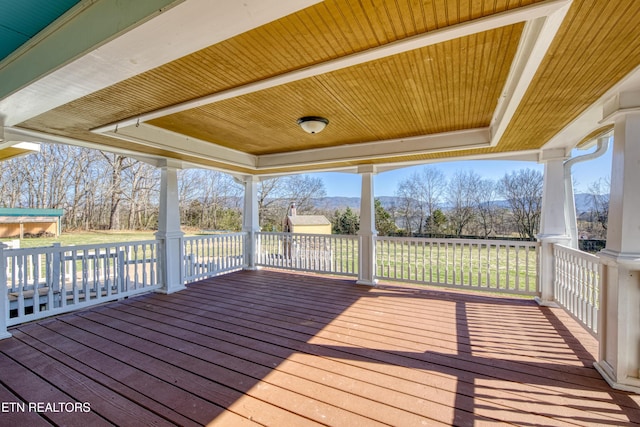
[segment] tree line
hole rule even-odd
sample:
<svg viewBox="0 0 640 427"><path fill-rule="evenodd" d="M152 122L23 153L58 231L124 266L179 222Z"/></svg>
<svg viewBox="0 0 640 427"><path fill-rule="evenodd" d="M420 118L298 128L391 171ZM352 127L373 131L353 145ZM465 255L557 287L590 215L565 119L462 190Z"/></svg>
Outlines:
<svg viewBox="0 0 640 427"><path fill-rule="evenodd" d="M540 172L530 169L524 169L506 174L498 181L483 178L472 170L460 170L447 180L443 172L438 168L426 166L399 183L395 196L395 202L390 206L383 208L380 201L376 201L376 223L379 234L393 235L432 236L476 236L484 238L492 236L517 236L528 239L533 239L538 231L541 212L542 188L543 177ZM351 217L358 218L349 209L334 215L334 233L344 233L350 231L341 225L353 223Z"/></svg>
<svg viewBox="0 0 640 427"><path fill-rule="evenodd" d="M121 155L85 148L54 144L41 144L40 152L2 162L0 174L0 207L50 208L63 209L62 225L65 230L152 230L157 228L160 173L155 166ZM532 169L523 169L506 175L498 181L489 180L470 170L460 170L447 180L443 172L435 166L425 166L398 184L393 204L384 206L379 200L375 201L376 227L380 235L431 235L518 236L532 239L538 231L541 208L542 174ZM199 230L240 230L242 225L243 186L227 174L217 171L198 169L187 169L179 172L179 200L182 226ZM281 231L291 203L295 203L299 214L323 214L332 221L334 233L352 234L357 232L359 224L358 213L350 209L329 211L318 206L314 201L327 195L322 180L308 175L293 175L268 179L259 183L258 198L260 225L264 231ZM598 182L597 192L591 223L606 223L607 198L603 197L604 185Z"/></svg>
<svg viewBox="0 0 640 427"><path fill-rule="evenodd" d="M154 166L132 158L87 148L55 144L42 144L39 152L2 162L0 173L0 207L16 208L63 209L62 225L65 230L152 230L157 228L160 185L160 170ZM218 171L199 169L187 169L179 172L179 200L182 226L202 230L240 230L242 225L243 187L229 175ZM305 175L298 175L264 180L259 187L259 209L262 228L268 230L280 230L291 202L296 204L300 213L313 211L312 198L326 196L322 180Z"/></svg>

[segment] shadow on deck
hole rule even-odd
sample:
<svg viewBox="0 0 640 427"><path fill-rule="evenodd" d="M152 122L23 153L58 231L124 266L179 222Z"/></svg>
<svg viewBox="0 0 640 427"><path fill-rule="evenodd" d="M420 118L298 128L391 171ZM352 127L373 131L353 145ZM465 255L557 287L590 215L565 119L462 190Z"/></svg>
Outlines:
<svg viewBox="0 0 640 427"><path fill-rule="evenodd" d="M150 294L13 328L13 337L0 342L0 425L183 425L263 425L286 426L321 425L367 426L380 425L493 425L504 423L523 426L580 425L631 425L640 422L639 396L611 389L592 367L597 343L560 309L541 308L531 301L385 284L372 289L355 285L349 280L264 270L236 272L190 285L187 290L172 295Z"/></svg>

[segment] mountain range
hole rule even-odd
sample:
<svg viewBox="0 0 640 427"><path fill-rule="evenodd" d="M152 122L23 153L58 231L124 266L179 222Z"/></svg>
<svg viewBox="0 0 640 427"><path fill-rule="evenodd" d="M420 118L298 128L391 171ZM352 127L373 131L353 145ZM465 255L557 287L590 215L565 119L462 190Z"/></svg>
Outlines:
<svg viewBox="0 0 640 427"><path fill-rule="evenodd" d="M354 197L332 196L333 197L312 198L314 206L318 209L330 211L343 210L349 207L354 211L358 212L360 208L360 197ZM577 213L587 212L591 210L593 206L593 196L588 193L579 193L574 195ZM392 196L381 196L375 198L379 199L385 209L395 206L400 205L400 198ZM504 207L508 207L506 200L496 200L491 203Z"/></svg>

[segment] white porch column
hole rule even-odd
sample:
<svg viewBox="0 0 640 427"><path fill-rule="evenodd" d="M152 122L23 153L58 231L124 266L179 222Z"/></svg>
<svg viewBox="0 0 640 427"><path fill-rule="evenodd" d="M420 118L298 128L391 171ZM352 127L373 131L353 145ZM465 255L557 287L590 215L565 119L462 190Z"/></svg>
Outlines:
<svg viewBox="0 0 640 427"><path fill-rule="evenodd" d="M259 222L258 197L258 178L253 176L249 176L242 180L245 189L244 196L243 221L242 231L247 233L245 244L245 258L247 266L244 269L252 270L256 270L257 242L257 235L256 233L260 231Z"/></svg>
<svg viewBox="0 0 640 427"><path fill-rule="evenodd" d="M619 95L605 106L605 115L615 121L609 213L606 248L598 254L604 263L603 284L599 330L600 353L596 368L612 387L619 389L640 393L640 197L640 92Z"/></svg>
<svg viewBox="0 0 640 427"><path fill-rule="evenodd" d="M161 170L161 183L158 225L158 230L155 236L160 242L158 254L160 281L163 285L160 292L170 294L185 289L182 278L183 258L183 233L180 228L180 222L178 188L177 170L181 167L179 162L164 160L159 166Z"/></svg>
<svg viewBox="0 0 640 427"><path fill-rule="evenodd" d="M373 176L375 173L375 167L372 165L368 166L360 166L357 171L361 176L362 181L361 192L360 219L360 224L358 234L360 239L359 244L359 267L357 283L371 286L375 286L377 282L375 278L375 239L377 232L375 225L374 195Z"/></svg>
<svg viewBox="0 0 640 427"><path fill-rule="evenodd" d="M542 151L540 161L545 163L540 228L537 238L541 243L538 278L541 290L541 296L535 299L540 305L555 306L554 283L554 267L553 244L557 243L566 244L570 243L569 230L566 222L565 207L566 196L564 181L564 161L567 157L564 149Z"/></svg>
<svg viewBox="0 0 640 427"><path fill-rule="evenodd" d="M12 336L7 330L7 321L9 317L10 306L9 305L9 292L8 290L6 273L7 269L4 251L9 247L0 241L0 289L5 289L2 293L2 299L0 302L0 339L8 338Z"/></svg>

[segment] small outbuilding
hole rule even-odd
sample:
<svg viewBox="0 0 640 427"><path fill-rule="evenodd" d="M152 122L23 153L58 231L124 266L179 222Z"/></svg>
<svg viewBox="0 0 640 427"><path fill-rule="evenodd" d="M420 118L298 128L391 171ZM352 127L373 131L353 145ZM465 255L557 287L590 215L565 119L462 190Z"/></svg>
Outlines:
<svg viewBox="0 0 640 427"><path fill-rule="evenodd" d="M324 215L297 215L295 205L291 205L284 228L284 232L311 234L331 234L332 227L330 222Z"/></svg>
<svg viewBox="0 0 640 427"><path fill-rule="evenodd" d="M18 237L22 239L26 235L31 235L35 236L42 235L52 235L59 236L61 229L61 217L63 214L63 209L37 209L15 208L0 208L0 238Z"/></svg>

